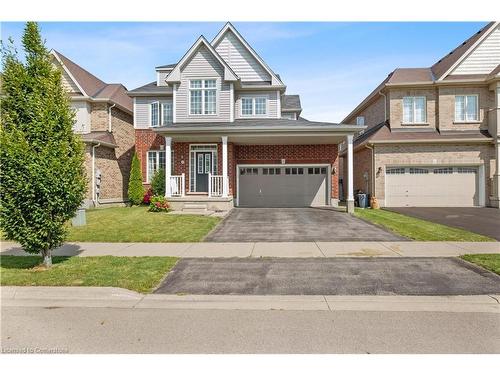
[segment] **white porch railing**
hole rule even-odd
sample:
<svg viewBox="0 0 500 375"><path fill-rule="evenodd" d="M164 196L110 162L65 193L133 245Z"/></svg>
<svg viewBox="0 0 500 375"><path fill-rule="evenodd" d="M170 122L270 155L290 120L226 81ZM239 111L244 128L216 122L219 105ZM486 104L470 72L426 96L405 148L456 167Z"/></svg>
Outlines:
<svg viewBox="0 0 500 375"><path fill-rule="evenodd" d="M184 190L185 184L185 175L184 173L181 175L176 175L170 176L170 196L175 197L183 197L185 189Z"/></svg>
<svg viewBox="0 0 500 375"><path fill-rule="evenodd" d="M211 197L220 197L224 195L224 176L220 175L213 175L209 172L208 179L208 196Z"/></svg>

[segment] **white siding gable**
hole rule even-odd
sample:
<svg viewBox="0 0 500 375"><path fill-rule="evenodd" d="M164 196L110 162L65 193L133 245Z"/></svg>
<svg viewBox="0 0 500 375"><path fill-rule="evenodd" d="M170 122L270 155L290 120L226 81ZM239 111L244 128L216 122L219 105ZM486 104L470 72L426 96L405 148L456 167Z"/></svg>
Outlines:
<svg viewBox="0 0 500 375"><path fill-rule="evenodd" d="M228 31L215 47L216 50L219 54L240 78L243 81L271 81L271 76L262 65L258 62L241 42L237 38L231 31Z"/></svg>
<svg viewBox="0 0 500 375"><path fill-rule="evenodd" d="M224 68L211 52L205 46L201 46L193 55L181 68L181 81L176 94L176 122L202 122L225 121L230 121L230 84L227 82L223 82L224 72ZM215 78L217 91L217 111L216 115L189 115L189 81L193 79L205 79L207 78Z"/></svg>
<svg viewBox="0 0 500 375"><path fill-rule="evenodd" d="M451 75L468 74L489 74L500 62L500 26L497 26L470 54L452 71Z"/></svg>

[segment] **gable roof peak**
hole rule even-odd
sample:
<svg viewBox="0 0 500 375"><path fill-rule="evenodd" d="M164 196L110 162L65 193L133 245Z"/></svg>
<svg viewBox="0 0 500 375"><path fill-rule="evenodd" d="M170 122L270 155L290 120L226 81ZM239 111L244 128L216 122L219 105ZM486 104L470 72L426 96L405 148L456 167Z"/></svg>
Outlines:
<svg viewBox="0 0 500 375"><path fill-rule="evenodd" d="M189 49L184 55L181 59L170 72L165 79L165 82L169 83L173 83L180 82L180 71L182 66L191 58L201 45L204 45L208 50L218 61L224 68L224 79L227 81L236 81L240 78L237 75L227 63L217 52L214 48L203 35L200 35L193 45Z"/></svg>
<svg viewBox="0 0 500 375"><path fill-rule="evenodd" d="M271 81L273 85L284 85L280 78L267 64L258 54L244 38L234 26L231 22L228 21L214 38L210 44L215 48L222 39L225 34L229 31L233 33L239 41L257 61L269 74L271 77Z"/></svg>

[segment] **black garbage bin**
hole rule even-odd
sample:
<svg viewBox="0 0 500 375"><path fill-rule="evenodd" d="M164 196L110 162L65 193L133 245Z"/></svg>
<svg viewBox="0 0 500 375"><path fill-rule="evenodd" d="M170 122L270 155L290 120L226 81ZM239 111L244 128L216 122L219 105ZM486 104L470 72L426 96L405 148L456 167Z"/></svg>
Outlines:
<svg viewBox="0 0 500 375"><path fill-rule="evenodd" d="M368 206L368 198L367 194L361 193L359 194L357 194L358 206L361 208L367 208Z"/></svg>

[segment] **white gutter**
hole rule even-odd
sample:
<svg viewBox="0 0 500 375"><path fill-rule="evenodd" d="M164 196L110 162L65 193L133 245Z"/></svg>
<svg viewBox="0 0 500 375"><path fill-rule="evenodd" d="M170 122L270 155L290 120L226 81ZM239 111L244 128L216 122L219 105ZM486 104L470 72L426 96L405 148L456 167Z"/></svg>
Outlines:
<svg viewBox="0 0 500 375"><path fill-rule="evenodd" d="M116 104L112 104L108 109L108 132L112 133L112 114L111 112L112 108L116 106Z"/></svg>
<svg viewBox="0 0 500 375"><path fill-rule="evenodd" d="M95 208L97 205L96 193L95 184L95 149L101 145L100 143L96 143L98 144L92 146L92 192L92 201Z"/></svg>

